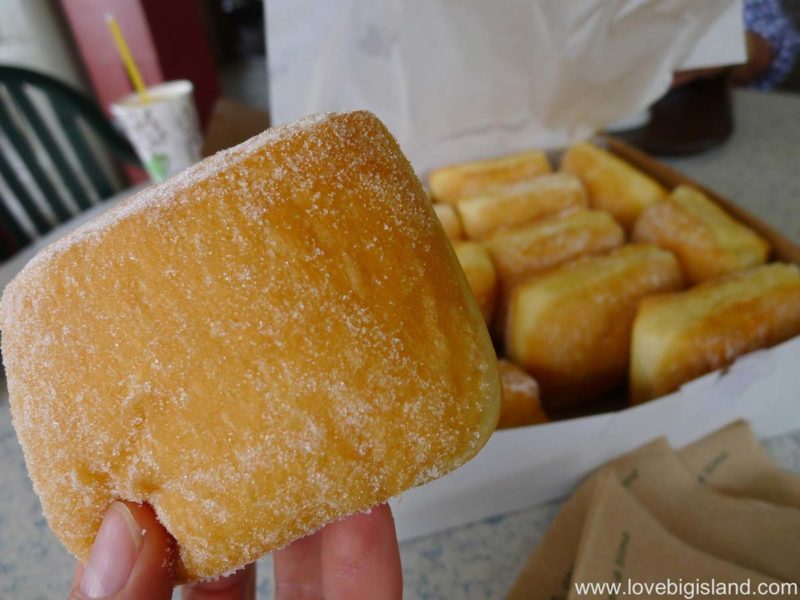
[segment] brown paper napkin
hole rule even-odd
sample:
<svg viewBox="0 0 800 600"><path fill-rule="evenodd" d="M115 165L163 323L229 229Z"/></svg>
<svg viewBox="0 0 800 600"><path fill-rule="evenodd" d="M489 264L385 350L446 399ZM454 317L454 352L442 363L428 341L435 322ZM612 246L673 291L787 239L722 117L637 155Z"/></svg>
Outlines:
<svg viewBox="0 0 800 600"><path fill-rule="evenodd" d="M684 592L694 593L701 589L700 584L710 585L727 584L750 585L753 591L759 583L778 583L775 579L741 567L696 549L673 535L646 510L619 482L615 473L608 469L595 483L595 495L587 516L568 599L602 598L606 600L614 594L611 589L578 592L577 584L622 584L618 597L635 593L637 598L650 598L679 597ZM726 595L697 595L696 597L729 597ZM665 586L660 589L652 587L658 584Z"/></svg>
<svg viewBox="0 0 800 600"><path fill-rule="evenodd" d="M676 535L692 545L742 566L788 580L797 580L800 575L800 511L755 500L726 496L699 482L665 440L659 440L621 457L611 463L620 482L628 487L644 507ZM508 595L508 600L550 600L567 598L574 564L588 512L594 500L596 475L584 482L565 504L527 563ZM747 458L756 452L741 452L732 442L747 439L740 431L734 438L724 436L729 450L724 471L731 480L736 478L737 469L753 483L747 484L752 496L757 495L757 483L761 478L755 476ZM701 456L695 442L692 456ZM770 473L777 469L768 459ZM710 473L704 480L713 485ZM701 459L690 458L690 465L696 460L705 465Z"/></svg>
<svg viewBox="0 0 800 600"><path fill-rule="evenodd" d="M672 533L694 547L747 568L755 570L785 581L800 581L800 510L793 508L771 504L758 500L725 495L698 481L686 468L663 437L610 463L620 481L651 514Z"/></svg>
<svg viewBox="0 0 800 600"><path fill-rule="evenodd" d="M582 484L566 502L542 538L537 548L531 556L507 596L508 600L558 600L565 599L569 591L573 567L581 539L584 525L595 491L595 479L591 478Z"/></svg>
<svg viewBox="0 0 800 600"><path fill-rule="evenodd" d="M699 479L725 494L760 499L775 504L800 508L800 476L780 469L773 462L756 438L746 421L737 421L687 446L679 451L679 457L692 473L696 473Z"/></svg>

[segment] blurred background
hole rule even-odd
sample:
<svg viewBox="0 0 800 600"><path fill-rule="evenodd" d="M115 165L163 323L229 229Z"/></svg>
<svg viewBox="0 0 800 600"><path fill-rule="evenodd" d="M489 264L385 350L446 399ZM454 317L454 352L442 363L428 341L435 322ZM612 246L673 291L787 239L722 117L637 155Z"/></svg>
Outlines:
<svg viewBox="0 0 800 600"><path fill-rule="evenodd" d="M206 119L215 100L222 95L267 110L267 78L265 48L264 9L262 0L176 0L169 2L124 0L0 0L0 63L23 66L51 75L94 97L103 105L131 90L104 23L104 16L111 11L123 25L126 36L149 85L171 78L190 78L195 84L200 112Z"/></svg>
<svg viewBox="0 0 800 600"><path fill-rule="evenodd" d="M146 87L177 80L190 81L206 155L239 142L268 126L268 94L263 2L256 0L176 0L168 2L153 0L0 0L0 217L0 259L10 257L57 226L128 187L149 181L138 147L134 153L129 141L137 142L112 119L111 104L135 90L108 26L108 15L115 17ZM155 128L150 137L155 142L166 133ZM144 120L132 127L147 128Z"/></svg>
<svg viewBox="0 0 800 600"><path fill-rule="evenodd" d="M110 105L135 90L107 26L108 14L117 20L146 86L184 79L192 83L204 156L235 144L266 128L269 122L270 97L267 54L267 23L270 13L283 20L293 17L286 27L277 23L278 31L292 33L281 37L282 56L273 58L273 76L291 69L311 69L303 60L303 52L324 30L320 26L336 12L328 5L275 0L207 0L0 0L0 125L0 196L0 258L8 257L79 212L132 185L141 184L165 169L163 164L143 162L137 141L113 120ZM615 134L654 154L681 155L706 151L724 142L734 129L730 85L792 93L800 91L800 0L749 0L743 4L748 59L743 65L676 72L671 91L651 107L648 116L626 120L612 128ZM342 3L349 10L358 10L355 3ZM287 55L300 57L292 63L285 61ZM151 138L166 134L156 128Z"/></svg>

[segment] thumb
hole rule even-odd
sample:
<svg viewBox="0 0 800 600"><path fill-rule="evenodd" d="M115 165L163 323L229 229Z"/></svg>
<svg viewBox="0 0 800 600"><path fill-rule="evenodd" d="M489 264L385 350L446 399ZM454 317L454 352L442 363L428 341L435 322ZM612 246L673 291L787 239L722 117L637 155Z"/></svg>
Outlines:
<svg viewBox="0 0 800 600"><path fill-rule="evenodd" d="M78 582L71 591L68 600L106 599L111 600L138 600L144 598L155 600L170 600L172 593L171 572L173 540L159 522L149 506L130 503L114 502L106 512L85 567L79 570Z"/></svg>

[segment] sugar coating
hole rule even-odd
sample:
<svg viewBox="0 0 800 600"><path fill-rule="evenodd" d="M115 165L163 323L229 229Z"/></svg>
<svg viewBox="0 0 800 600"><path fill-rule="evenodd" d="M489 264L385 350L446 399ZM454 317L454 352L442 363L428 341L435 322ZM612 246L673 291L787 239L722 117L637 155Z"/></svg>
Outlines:
<svg viewBox="0 0 800 600"><path fill-rule="evenodd" d="M499 232L485 242L501 278L513 282L583 255L605 252L624 244L625 237L621 227L605 212L580 209L569 211L523 226Z"/></svg>
<svg viewBox="0 0 800 600"><path fill-rule="evenodd" d="M423 190L393 138L372 114L359 112L314 116L258 136L141 193L40 252L7 287L0 306L5 361L14 423L48 523L71 552L85 561L105 509L116 498L150 503L179 546L178 582L184 582L231 571L334 520L364 510L404 490L449 472L470 458L486 442L498 418L500 392L495 356L480 314Z"/></svg>
<svg viewBox="0 0 800 600"><path fill-rule="evenodd" d="M498 428L514 427L547 422L548 418L542 409L540 401L539 386L535 379L519 366L505 359L499 359L498 364L503 391L501 415L498 424Z"/></svg>
<svg viewBox="0 0 800 600"><path fill-rule="evenodd" d="M522 370L516 371L509 369L504 372L503 387L504 391L516 394L523 394L531 396L538 396L538 386L535 380Z"/></svg>

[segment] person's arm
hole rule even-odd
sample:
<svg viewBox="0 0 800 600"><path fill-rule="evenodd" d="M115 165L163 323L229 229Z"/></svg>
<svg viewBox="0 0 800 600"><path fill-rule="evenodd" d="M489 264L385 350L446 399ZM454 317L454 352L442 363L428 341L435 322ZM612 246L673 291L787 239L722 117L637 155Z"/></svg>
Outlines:
<svg viewBox="0 0 800 600"><path fill-rule="evenodd" d="M744 22L746 30L746 42L747 58L745 63L731 67L717 67L680 71L674 74L672 87L678 87L699 78L714 76L729 70L731 81L738 85L755 87L761 89L773 89L785 79L800 58L800 33L796 30L791 21L783 12L778 0L746 0L744 6Z"/></svg>
<svg viewBox="0 0 800 600"><path fill-rule="evenodd" d="M732 77L735 83L747 84L760 89L772 89L778 86L791 71L800 55L800 34L784 11L779 0L744 0L744 22L747 33L748 62L733 69Z"/></svg>

